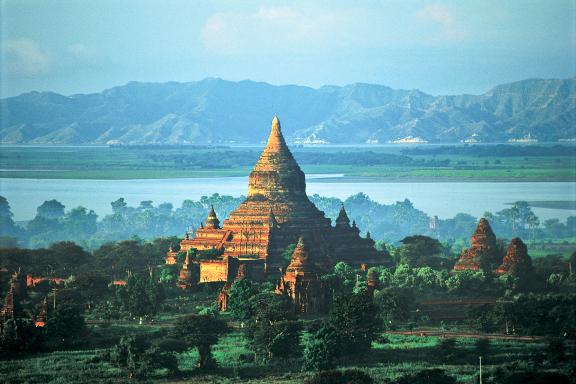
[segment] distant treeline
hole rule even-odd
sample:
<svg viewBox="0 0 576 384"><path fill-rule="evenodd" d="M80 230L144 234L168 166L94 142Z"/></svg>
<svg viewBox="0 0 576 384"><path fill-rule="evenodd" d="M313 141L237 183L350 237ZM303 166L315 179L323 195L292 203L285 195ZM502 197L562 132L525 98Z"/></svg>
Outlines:
<svg viewBox="0 0 576 384"><path fill-rule="evenodd" d="M225 219L245 198L214 194L210 197L204 196L199 201L185 200L179 208L169 203L154 205L152 201L142 201L139 206L131 207L121 198L111 203L113 213L99 218L96 212L81 207L65 210L65 205L55 200L47 201L37 208L37 214L34 219L21 225L14 223L8 201L0 195L0 247L15 247L43 248L57 241L73 241L89 249L94 249L107 242L133 238L148 239L170 236L182 237L189 227L196 228L206 220L209 209L213 205L220 219ZM396 244L404 237L417 234L430 236L452 244L459 239L468 239L476 227L478 218L461 212L452 218L436 220L417 208L408 199L391 204L382 204L372 200L366 194L360 193L343 200L313 195L310 200L332 220L336 218L343 202L350 216L364 234L369 231L374 239ZM498 237L507 238L519 236L525 239L559 239L573 236L576 231L576 216L569 217L565 224L554 218L541 223L526 202L517 202L513 206L495 213L486 212L484 216L489 220ZM460 240L456 246L463 245Z"/></svg>
<svg viewBox="0 0 576 384"><path fill-rule="evenodd" d="M295 152L294 156L298 163L302 165L342 165L365 166L388 165L441 167L450 165L450 160L420 159L414 159L408 156L369 151L355 152ZM207 151L186 153L175 156L168 154L151 154L150 159L155 162L160 163L170 163L205 168L231 168L241 166L252 166L258 159L260 155L261 151L245 150L228 150L224 151Z"/></svg>
<svg viewBox="0 0 576 384"><path fill-rule="evenodd" d="M498 145L475 145L453 146L441 146L437 147L431 146L424 146L406 149L400 151L404 154L409 155L456 155L486 157L513 157L536 156L576 156L576 146L571 145L538 146L530 145L509 145L502 144Z"/></svg>
<svg viewBox="0 0 576 384"><path fill-rule="evenodd" d="M114 148L118 148L136 150L164 149L205 149L226 149L231 147L222 145L212 145L190 144L184 144L180 145L170 144L150 144L138 145L110 144L109 147Z"/></svg>

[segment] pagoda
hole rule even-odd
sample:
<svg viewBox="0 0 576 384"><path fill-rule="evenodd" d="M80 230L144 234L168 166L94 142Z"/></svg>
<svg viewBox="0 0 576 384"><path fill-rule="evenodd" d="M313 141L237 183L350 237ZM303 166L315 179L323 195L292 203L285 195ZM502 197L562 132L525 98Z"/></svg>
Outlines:
<svg viewBox="0 0 576 384"><path fill-rule="evenodd" d="M300 237L292 255L290 263L281 278L276 287L276 293L287 297L292 304L296 313L318 313L325 312L332 301L330 294L331 290L327 283L320 280L320 272L318 268L311 259L310 253L304 238Z"/></svg>
<svg viewBox="0 0 576 384"><path fill-rule="evenodd" d="M532 260L528 254L526 244L518 237L512 239L507 249L507 252L502 261L502 263L495 273L500 274L508 274L518 276L524 275L532 270Z"/></svg>
<svg viewBox="0 0 576 384"><path fill-rule="evenodd" d="M330 269L338 260L359 266L363 264L378 265L389 262L389 254L375 250L373 239L360 237L358 228L351 224L343 207L335 228L331 224L331 220L310 201L306 193L305 175L295 160L284 139L279 119L274 117L266 146L249 176L247 198L221 223L212 206L205 223L198 228L193 238L187 233L186 238L181 241L181 250L211 251L219 256L210 260L197 260L200 269L199 282L229 281L236 276L239 265L246 265L246 277L253 279L263 278L268 273L278 274L285 265L282 254L289 245L296 244L300 236L304 235L308 242L309 252L314 255L315 263L319 268Z"/></svg>
<svg viewBox="0 0 576 384"><path fill-rule="evenodd" d="M489 223L485 218L481 218L473 235L471 238L471 247L463 250L459 259L454 266L454 271L461 271L466 270L477 271L481 270L485 263L491 261L491 260L496 252L496 237Z"/></svg>

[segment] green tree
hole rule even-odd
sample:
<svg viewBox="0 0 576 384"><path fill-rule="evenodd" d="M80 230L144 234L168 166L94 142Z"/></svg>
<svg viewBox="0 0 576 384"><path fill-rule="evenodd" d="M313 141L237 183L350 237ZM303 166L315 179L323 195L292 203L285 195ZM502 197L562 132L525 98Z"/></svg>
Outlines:
<svg viewBox="0 0 576 384"><path fill-rule="evenodd" d="M410 320L412 311L415 307L415 297L413 291L408 288L386 288L380 291L377 291L374 296L374 302L379 310L380 315L386 327L389 327L393 326L399 322L404 322Z"/></svg>
<svg viewBox="0 0 576 384"><path fill-rule="evenodd" d="M84 239L95 233L97 228L96 221L97 223L97 214L92 210L88 211L85 207L77 207L66 213L64 220L64 228L69 238L78 239Z"/></svg>
<svg viewBox="0 0 576 384"><path fill-rule="evenodd" d="M330 322L338 331L342 336L342 342L346 349L341 352L346 355L365 352L371 348L371 344L381 329L381 322L378 318L378 313L377 309L369 295L361 294L352 294L339 297L335 300L333 309L330 314Z"/></svg>
<svg viewBox="0 0 576 384"><path fill-rule="evenodd" d="M61 304L56 307L49 316L45 326L46 334L51 341L53 343L57 345L68 345L76 342L86 329L85 322L80 309L78 306L66 304Z"/></svg>
<svg viewBox="0 0 576 384"><path fill-rule="evenodd" d="M212 355L211 346L217 343L221 335L225 334L228 330L226 323L219 318L209 315L188 315L177 320L173 333L174 337L183 341L188 348L198 348L199 358L196 366L201 369L206 369L215 368L217 364Z"/></svg>
<svg viewBox="0 0 576 384"><path fill-rule="evenodd" d="M229 292L228 306L228 310L233 318L240 321L246 321L252 317L253 315L252 299L256 293L256 291L252 283L249 279L240 279L235 282L232 285Z"/></svg>
<svg viewBox="0 0 576 384"><path fill-rule="evenodd" d="M170 374L174 374L178 372L178 368L177 361L173 353L173 350L156 345L151 346L144 336L139 335L135 336L123 336L110 353L110 362L115 365L125 370L130 380L136 378L145 378L156 369L164 368L168 370Z"/></svg>
<svg viewBox="0 0 576 384"><path fill-rule="evenodd" d="M438 262L433 258L437 258L441 252L441 243L437 240L426 236L417 235L406 237L402 241L401 239L402 244L396 251L396 257L399 262L403 264L406 264L412 267L419 266L435 265Z"/></svg>
<svg viewBox="0 0 576 384"><path fill-rule="evenodd" d="M323 325L318 331L311 335L306 344L304 351L304 370L325 370L334 368L336 365L336 361L339 357L342 346L341 337L337 329L336 329L330 325Z"/></svg>
<svg viewBox="0 0 576 384"><path fill-rule="evenodd" d="M65 206L56 200L51 200L49 201L44 201L44 203L37 208L37 217L42 217L46 219L53 220L61 220L64 216L64 212Z"/></svg>
<svg viewBox="0 0 576 384"><path fill-rule="evenodd" d="M152 316L157 313L165 297L163 286L150 277L137 274L134 274L128 279L126 287L118 287L118 296L124 308L129 312L131 316L141 317L146 316Z"/></svg>
<svg viewBox="0 0 576 384"><path fill-rule="evenodd" d="M104 297L108 294L108 279L100 273L93 271L86 271L88 272L83 272L74 277L67 285L72 288L76 289L87 304L90 311L95 302Z"/></svg>
<svg viewBox="0 0 576 384"><path fill-rule="evenodd" d="M20 227L16 226L12 218L13 216L10 206L6 198L0 195L0 235L4 236L8 236L18 238L22 235L23 231Z"/></svg>

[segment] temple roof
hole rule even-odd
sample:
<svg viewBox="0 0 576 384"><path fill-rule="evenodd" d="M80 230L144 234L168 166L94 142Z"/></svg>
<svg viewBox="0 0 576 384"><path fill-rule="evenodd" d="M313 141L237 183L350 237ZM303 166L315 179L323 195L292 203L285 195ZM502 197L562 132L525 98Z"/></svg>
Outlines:
<svg viewBox="0 0 576 384"><path fill-rule="evenodd" d="M249 179L249 185L248 196L261 195L269 198L273 198L278 194L290 194L305 195L305 185L304 174L293 157L283 137L279 119L275 116L272 121L271 130L266 146L251 173Z"/></svg>
<svg viewBox="0 0 576 384"><path fill-rule="evenodd" d="M336 219L336 226L349 226L350 220L347 214L343 204L342 204L337 218Z"/></svg>
<svg viewBox="0 0 576 384"><path fill-rule="evenodd" d="M313 264L310 258L309 251L303 236L300 236L298 242L292 255L291 261L287 269L288 271L297 270L303 270L308 269L309 266L313 268Z"/></svg>
<svg viewBox="0 0 576 384"><path fill-rule="evenodd" d="M493 231L487 219L483 218L481 218L474 233L474 235L483 234L485 234L489 236L495 236Z"/></svg>
<svg viewBox="0 0 576 384"><path fill-rule="evenodd" d="M220 222L215 213L213 205L212 204L208 217L206 221L206 228L220 229L219 228L219 226Z"/></svg>

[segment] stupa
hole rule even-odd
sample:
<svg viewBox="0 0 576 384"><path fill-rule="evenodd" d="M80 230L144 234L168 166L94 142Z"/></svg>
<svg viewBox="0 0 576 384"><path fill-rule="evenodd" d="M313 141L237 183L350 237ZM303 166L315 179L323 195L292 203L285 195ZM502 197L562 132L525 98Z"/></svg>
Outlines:
<svg viewBox="0 0 576 384"><path fill-rule="evenodd" d="M318 268L313 261L304 238L300 237L293 253L289 264L276 287L276 293L286 296L292 304L295 312L300 313L319 313L327 311L332 300L331 295L331 287L325 282L321 280Z"/></svg>
<svg viewBox="0 0 576 384"><path fill-rule="evenodd" d="M517 276L524 275L532 270L532 260L528 254L526 244L518 237L512 239L508 247L507 252L502 261L502 263L497 270L497 274L509 274Z"/></svg>
<svg viewBox="0 0 576 384"><path fill-rule="evenodd" d="M344 261L353 265L380 265L389 262L389 255L384 251L377 251L374 247L374 240L360 237L358 228L350 224L343 207L335 228L331 226L331 221L307 198L305 176L290 151L283 136L279 119L274 117L266 146L249 176L247 197L221 226L213 206L204 224L198 228L193 239L188 234L181 244L181 250L213 251L218 256L210 260L198 260L200 267L199 282L229 281L236 276L238 265L246 265L246 277L255 279L262 278L268 273L280 274L280 268L285 267L285 262L281 256L288 246L297 243L300 236L304 235L308 242L309 252L314 255L315 264L321 268L330 269L337 261ZM238 262L230 262L233 257Z"/></svg>
<svg viewBox="0 0 576 384"><path fill-rule="evenodd" d="M471 238L471 247L463 250L453 269L457 271L469 270L476 271L480 270L486 262L491 261L493 258L496 251L496 237L489 223L485 218L481 218L473 235Z"/></svg>

